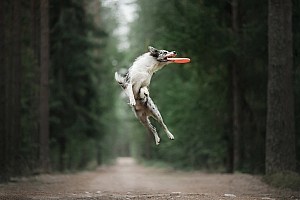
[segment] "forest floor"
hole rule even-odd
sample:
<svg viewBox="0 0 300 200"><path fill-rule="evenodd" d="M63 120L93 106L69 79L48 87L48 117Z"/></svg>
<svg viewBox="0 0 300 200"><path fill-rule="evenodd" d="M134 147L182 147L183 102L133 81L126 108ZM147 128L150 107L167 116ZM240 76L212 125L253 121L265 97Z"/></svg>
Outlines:
<svg viewBox="0 0 300 200"><path fill-rule="evenodd" d="M300 191L281 190L273 188L265 184L261 181L261 177L244 174L217 174L197 172L186 172L160 168L146 167L138 164L131 158L119 158L115 166L102 167L94 171L82 172L71 174L60 174L40 175L28 178L21 178L7 184L0 184L0 200L5 199L55 199L78 200L92 200L105 199L109 200L122 199L142 199L140 200L149 199L201 199L205 200L242 199L260 199L264 200L279 199L300 199Z"/></svg>

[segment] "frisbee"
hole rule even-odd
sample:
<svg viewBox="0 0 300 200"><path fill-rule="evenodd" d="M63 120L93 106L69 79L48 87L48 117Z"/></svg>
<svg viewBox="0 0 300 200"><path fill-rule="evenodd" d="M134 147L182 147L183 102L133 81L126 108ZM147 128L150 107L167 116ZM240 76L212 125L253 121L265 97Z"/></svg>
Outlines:
<svg viewBox="0 0 300 200"><path fill-rule="evenodd" d="M190 61L190 59L188 58L167 58L167 60L172 62L177 63L183 64L184 63L189 63Z"/></svg>

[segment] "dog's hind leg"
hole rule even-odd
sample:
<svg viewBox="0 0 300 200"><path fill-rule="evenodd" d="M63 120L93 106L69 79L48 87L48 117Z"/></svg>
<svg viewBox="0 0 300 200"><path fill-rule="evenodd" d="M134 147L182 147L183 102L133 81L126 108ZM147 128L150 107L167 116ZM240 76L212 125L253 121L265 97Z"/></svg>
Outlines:
<svg viewBox="0 0 300 200"><path fill-rule="evenodd" d="M139 118L141 123L142 123L149 132L153 134L155 139L156 145L159 145L160 139L156 130L156 129L151 123L148 117L149 116L141 116L143 117Z"/></svg>
<svg viewBox="0 0 300 200"><path fill-rule="evenodd" d="M146 103L141 100L137 100L136 104L137 105L133 107L133 110L136 116L139 120L144 126L148 131L148 132L153 134L155 139L156 145L158 145L160 141L160 139L157 132L155 127L151 124L150 119L149 121L148 109L145 104Z"/></svg>
<svg viewBox="0 0 300 200"><path fill-rule="evenodd" d="M150 111L152 116L161 124L164 130L169 138L169 139L173 140L174 138L174 137L168 129L164 122L163 123L163 119L158 109L150 97L151 96L148 96L147 101L147 106Z"/></svg>
<svg viewBox="0 0 300 200"><path fill-rule="evenodd" d="M160 137L159 137L155 127L152 125L148 117L147 118L147 125L145 126L149 127L150 131L154 136L156 144L157 145L159 145L160 139Z"/></svg>
<svg viewBox="0 0 300 200"><path fill-rule="evenodd" d="M155 143L157 145L159 145L160 139L157 132L155 127L153 126L152 125L148 117L143 118L145 119L140 120L142 124L146 127L148 131L154 135Z"/></svg>

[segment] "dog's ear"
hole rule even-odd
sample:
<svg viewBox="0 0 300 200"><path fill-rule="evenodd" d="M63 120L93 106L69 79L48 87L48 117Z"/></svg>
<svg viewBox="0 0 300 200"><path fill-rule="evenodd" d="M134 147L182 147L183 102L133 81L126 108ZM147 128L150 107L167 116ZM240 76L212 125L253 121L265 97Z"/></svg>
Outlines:
<svg viewBox="0 0 300 200"><path fill-rule="evenodd" d="M151 56L158 57L159 51L155 48L151 46L149 46L148 49L150 53Z"/></svg>

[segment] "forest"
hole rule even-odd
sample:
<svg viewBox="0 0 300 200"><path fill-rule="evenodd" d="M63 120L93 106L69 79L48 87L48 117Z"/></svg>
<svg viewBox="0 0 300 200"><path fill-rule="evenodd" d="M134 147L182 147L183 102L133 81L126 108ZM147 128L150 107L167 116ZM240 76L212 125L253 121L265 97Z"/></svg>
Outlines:
<svg viewBox="0 0 300 200"><path fill-rule="evenodd" d="M13 177L55 172L71 172L95 168L100 165L113 164L117 157L130 156L140 161L161 163L183 170L199 170L231 173L270 174L289 171L300 173L300 22L300 2L296 0L157 0L127 0L127 5L135 8L133 19L127 26L126 45L120 47L119 27L124 16L120 13L120 2L113 0L5 0L0 3L0 182L7 182ZM160 146L155 145L154 139L136 119L126 99L122 98L121 89L114 79L114 72L130 67L135 58L147 51L149 44L159 49L175 50L179 57L189 57L192 63L168 65L153 76L150 88L151 95L161 112L167 125L176 138L172 141L167 139L162 129L157 127L162 139Z"/></svg>

